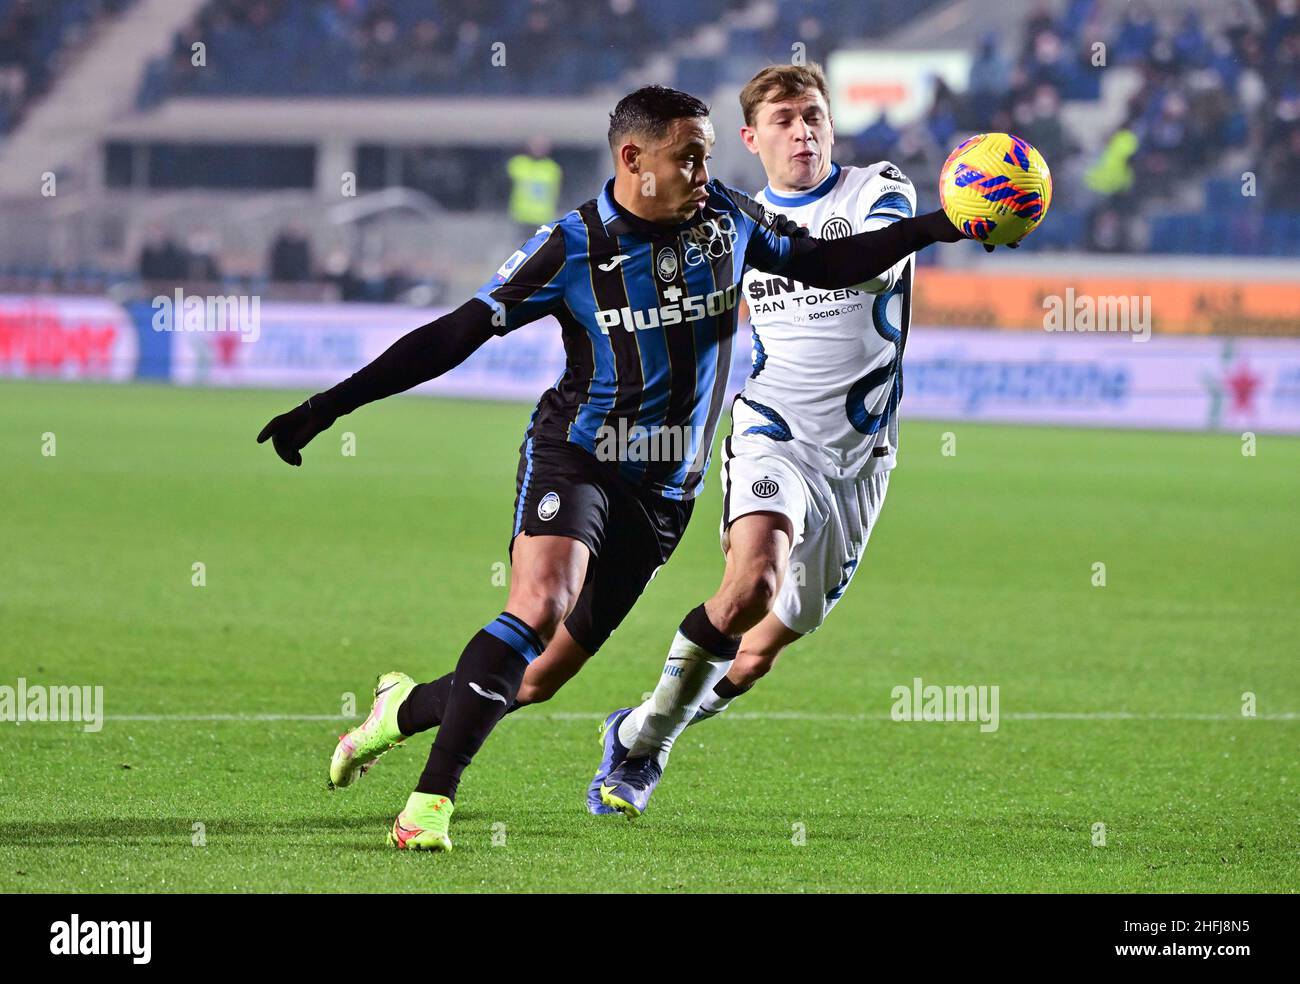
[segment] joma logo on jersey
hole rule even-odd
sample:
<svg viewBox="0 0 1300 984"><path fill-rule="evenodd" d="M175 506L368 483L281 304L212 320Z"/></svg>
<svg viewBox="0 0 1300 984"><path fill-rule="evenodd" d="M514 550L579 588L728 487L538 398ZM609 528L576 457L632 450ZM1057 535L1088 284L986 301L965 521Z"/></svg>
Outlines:
<svg viewBox="0 0 1300 984"><path fill-rule="evenodd" d="M682 296L682 290L675 285L663 290L663 296L672 303L654 308L633 311L629 306L596 310L595 315L597 324L603 333L608 335L611 328L620 327L627 331L644 330L697 321L705 317L714 317L734 308L737 304L738 290L735 283L725 289L698 295Z"/></svg>

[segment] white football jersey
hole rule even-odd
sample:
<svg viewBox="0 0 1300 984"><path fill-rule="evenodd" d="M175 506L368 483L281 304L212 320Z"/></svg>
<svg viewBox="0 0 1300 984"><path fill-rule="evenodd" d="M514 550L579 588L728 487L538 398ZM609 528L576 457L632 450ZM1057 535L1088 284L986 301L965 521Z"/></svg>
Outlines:
<svg viewBox="0 0 1300 984"><path fill-rule="evenodd" d="M906 258L874 280L846 289L821 290L781 276L750 269L742 281L753 331L752 369L733 414L734 433L755 433L790 442L788 449L822 472L840 478L889 470L895 466L898 436L897 411L902 389L901 359L911 314L912 257ZM813 190L795 195L777 193L766 187L754 197L767 209L807 227L812 235L826 240L877 229L915 213L916 197L912 184L897 167L886 161L863 167L832 166L829 176Z"/></svg>

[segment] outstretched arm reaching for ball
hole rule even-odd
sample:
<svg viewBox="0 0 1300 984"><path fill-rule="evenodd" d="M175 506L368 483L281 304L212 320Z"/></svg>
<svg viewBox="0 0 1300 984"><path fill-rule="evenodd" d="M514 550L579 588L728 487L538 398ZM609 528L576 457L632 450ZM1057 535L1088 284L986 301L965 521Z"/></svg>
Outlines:
<svg viewBox="0 0 1300 984"><path fill-rule="evenodd" d="M330 427L336 419L367 403L387 397L444 374L462 363L497 331L490 308L479 299L471 299L450 313L406 334L371 363L327 391L316 394L295 408L274 418L265 425L257 437L258 444L270 439L279 457L291 466L302 465L301 450L317 435Z"/></svg>

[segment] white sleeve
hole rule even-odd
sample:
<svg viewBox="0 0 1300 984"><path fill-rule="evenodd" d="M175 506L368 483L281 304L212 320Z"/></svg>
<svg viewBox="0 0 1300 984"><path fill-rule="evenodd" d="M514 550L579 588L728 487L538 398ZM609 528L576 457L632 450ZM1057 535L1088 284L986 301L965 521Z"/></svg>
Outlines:
<svg viewBox="0 0 1300 984"><path fill-rule="evenodd" d="M883 162L882 169L864 182L859 192L856 207L856 232L879 230L899 219L914 217L916 210L916 192L911 182L893 163ZM904 258L873 280L857 285L857 289L872 293L885 293L894 288L911 256Z"/></svg>

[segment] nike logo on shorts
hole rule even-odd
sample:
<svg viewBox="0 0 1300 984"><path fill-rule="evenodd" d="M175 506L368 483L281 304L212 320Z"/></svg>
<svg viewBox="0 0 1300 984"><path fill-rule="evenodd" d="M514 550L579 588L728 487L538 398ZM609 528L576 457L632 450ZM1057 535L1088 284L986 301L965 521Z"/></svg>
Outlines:
<svg viewBox="0 0 1300 984"><path fill-rule="evenodd" d="M499 701L504 705L508 707L509 703L503 695L483 688L471 681L467 684L472 690L480 696L486 699Z"/></svg>

